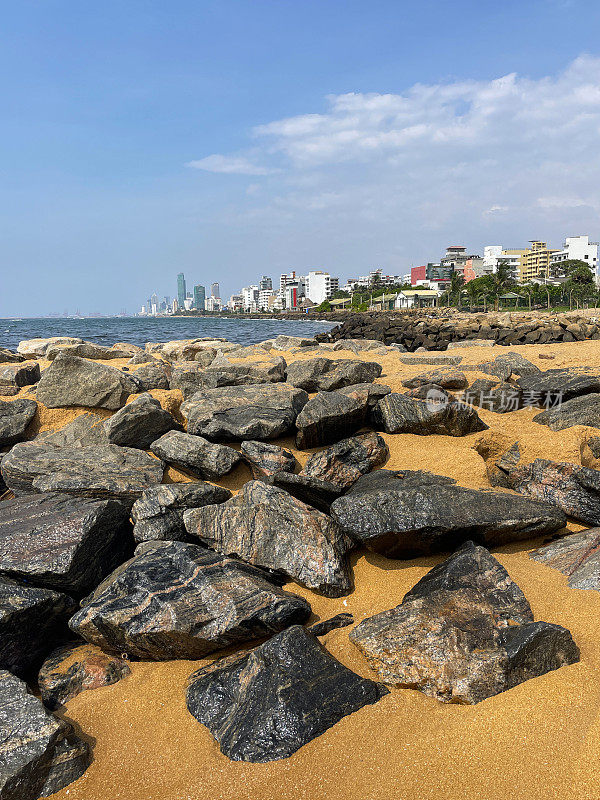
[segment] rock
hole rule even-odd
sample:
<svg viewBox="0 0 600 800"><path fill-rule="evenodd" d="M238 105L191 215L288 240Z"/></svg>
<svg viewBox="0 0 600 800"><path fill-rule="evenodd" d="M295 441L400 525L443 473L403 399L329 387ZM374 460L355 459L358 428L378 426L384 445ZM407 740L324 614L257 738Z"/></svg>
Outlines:
<svg viewBox="0 0 600 800"><path fill-rule="evenodd" d="M318 344L317 340L313 338L295 337L293 336L279 335L272 341L272 348L278 350L290 350L294 348L314 347Z"/></svg>
<svg viewBox="0 0 600 800"><path fill-rule="evenodd" d="M7 669L20 676L27 674L30 670L39 668L40 663L50 650L67 637L68 632L67 621L76 608L76 602L66 594L47 589L22 584L5 576L0 576L0 669Z"/></svg>
<svg viewBox="0 0 600 800"><path fill-rule="evenodd" d="M4 348L0 348L0 363L19 363L24 360L23 356L19 354Z"/></svg>
<svg viewBox="0 0 600 800"><path fill-rule="evenodd" d="M223 502L232 496L230 490L202 481L193 483L161 485L147 490L133 505L130 514L135 526L133 532L136 543L155 540L188 541L183 519L183 512L188 509Z"/></svg>
<svg viewBox="0 0 600 800"><path fill-rule="evenodd" d="M600 469L600 436L589 435L582 440L580 447L581 463L582 465L596 470Z"/></svg>
<svg viewBox="0 0 600 800"><path fill-rule="evenodd" d="M152 363L146 363L134 372L134 377L140 384L140 391L147 392L153 389L162 389L166 390L170 388L170 378L171 372L169 367L163 362L158 362L152 358ZM145 354L138 354L143 357L148 358Z"/></svg>
<svg viewBox="0 0 600 800"><path fill-rule="evenodd" d="M14 386L0 386L0 397L6 396L7 397L12 396L16 396L20 391L20 387Z"/></svg>
<svg viewBox="0 0 600 800"><path fill-rule="evenodd" d="M72 345L82 343L83 339L75 337L59 337L37 338L21 341L17 348L17 352L26 358L32 359L39 358L44 358L49 347L60 344L67 345Z"/></svg>
<svg viewBox="0 0 600 800"><path fill-rule="evenodd" d="M530 557L537 561L555 569L568 576L568 584L573 589L600 590L600 528L594 527L561 538L531 552Z"/></svg>
<svg viewBox="0 0 600 800"><path fill-rule="evenodd" d="M533 417L533 421L539 424L547 425L552 431L559 431L577 425L583 425L600 428L600 392L576 397L561 404L554 408L550 408Z"/></svg>
<svg viewBox="0 0 600 800"><path fill-rule="evenodd" d="M402 381L402 385L408 388L413 389L428 384L435 384L443 389L452 390L459 390L467 387L468 381L464 373L455 368L447 367L423 373L406 380Z"/></svg>
<svg viewBox="0 0 600 800"><path fill-rule="evenodd" d="M600 525L600 473L596 470L568 462L556 462L544 459L536 459L531 463L519 465L508 471L508 485L519 493L547 502L561 509L569 516L590 525Z"/></svg>
<svg viewBox="0 0 600 800"><path fill-rule="evenodd" d="M293 626L253 650L214 662L192 674L189 679L186 697L188 711L208 728L219 744L221 751L232 760L258 763L287 758L305 744L323 733L344 717L378 701L387 691L371 680L361 678L339 662L321 646L315 636L298 626Z"/></svg>
<svg viewBox="0 0 600 800"><path fill-rule="evenodd" d="M164 365L165 363L147 353L143 351L136 351L133 356L129 359L128 364L131 365L149 364L156 365Z"/></svg>
<svg viewBox="0 0 600 800"><path fill-rule="evenodd" d="M145 348L147 353L154 354L172 362L181 360L188 361L199 360L206 367L215 356L217 351L222 352L235 349L239 346L222 339L201 339L176 340L165 343L146 343Z"/></svg>
<svg viewBox="0 0 600 800"><path fill-rule="evenodd" d="M296 465L296 459L290 451L276 445L255 441L246 441L241 443L241 455L244 461L248 466L255 480L281 472L293 473Z"/></svg>
<svg viewBox="0 0 600 800"><path fill-rule="evenodd" d="M130 358L132 352L128 349L120 348L116 346L108 347L85 341L81 343L71 345L57 344L49 346L46 351L45 356L46 360L54 360L61 352L66 352L70 355L96 360L105 360Z"/></svg>
<svg viewBox="0 0 600 800"><path fill-rule="evenodd" d="M320 392L306 403L296 420L298 431L296 438L296 445L300 450L329 444L351 435L364 423L367 409L367 395L363 394L358 397L347 396L339 392Z"/></svg>
<svg viewBox="0 0 600 800"><path fill-rule="evenodd" d="M60 647L53 651L43 663L38 676L38 683L43 703L49 710L55 710L83 691L92 690L113 684L130 674L131 670L125 660L106 653L92 645L75 642Z"/></svg>
<svg viewBox="0 0 600 800"><path fill-rule="evenodd" d="M489 428L480 418L475 410L469 406L458 402L442 403L438 405L431 402L426 403L397 393L391 393L378 402L373 411L373 417L376 425L388 433L410 433L420 435L436 434L440 435L462 436Z"/></svg>
<svg viewBox="0 0 600 800"><path fill-rule="evenodd" d="M354 623L354 619L352 613L341 613L329 619L314 624L307 629L314 636L319 637L324 636L333 630L346 627Z"/></svg>
<svg viewBox="0 0 600 800"><path fill-rule="evenodd" d="M0 673L0 748L2 752L2 768L0 772L0 797L4 800L36 800L59 791L80 777L91 763L91 754L89 745L76 736L71 725L47 711L39 700L30 693L25 683L3 669Z"/></svg>
<svg viewBox="0 0 600 800"><path fill-rule="evenodd" d="M240 454L232 448L224 445L211 443L203 437L174 431L170 431L151 443L151 451L166 462L181 468L199 477L211 480L217 480L232 470L240 461Z"/></svg>
<svg viewBox="0 0 600 800"><path fill-rule="evenodd" d="M83 602L82 607L70 620L70 628L89 642L109 652L150 660L198 659L213 651L275 633L290 625L305 621L310 613L310 606L304 599L283 590L266 579L264 572L235 559L226 558L195 545L178 542L147 542L138 546L134 557L116 570Z"/></svg>
<svg viewBox="0 0 600 800"><path fill-rule="evenodd" d="M124 405L129 395L136 392L138 388L131 377L110 366L100 364L63 352L57 356L49 367L45 369L37 387L37 399L49 408L68 406L80 406L104 408L115 411Z"/></svg>
<svg viewBox="0 0 600 800"><path fill-rule="evenodd" d="M520 461L521 455L518 441L513 441L511 437L495 431L489 431L476 442L473 448L483 459L485 463L487 476L491 486L510 488L509 474Z"/></svg>
<svg viewBox="0 0 600 800"><path fill-rule="evenodd" d="M338 597L349 593L351 586L350 574L345 555L354 544L329 517L293 497L285 491L260 481L251 481L246 483L236 496L224 503L187 511L183 514L185 525L189 534L210 548L226 555L235 553L241 559L251 564L282 573L312 590L329 597Z"/></svg>
<svg viewBox="0 0 600 800"><path fill-rule="evenodd" d="M358 353L358 352L371 351L386 351L381 341L366 339L345 339L335 343L332 348L333 351L348 350Z"/></svg>
<svg viewBox="0 0 600 800"><path fill-rule="evenodd" d="M58 447L63 447L67 446L78 447L96 445L109 445L109 440L105 425L105 417L99 415L92 412L86 412L57 431L41 434L36 437L36 443Z"/></svg>
<svg viewBox="0 0 600 800"><path fill-rule="evenodd" d="M162 462L137 449L120 447L115 445L78 447L68 446L57 448L33 441L17 444L2 460L1 470L6 485L17 495L38 492L61 491L80 496L95 497L119 497L132 502L145 490L162 481L164 466Z"/></svg>
<svg viewBox="0 0 600 800"><path fill-rule="evenodd" d="M360 476L385 463L389 457L389 450L386 443L380 435L374 432L370 432L343 440L325 449L310 456L300 474L332 482L343 489L349 488Z"/></svg>
<svg viewBox="0 0 600 800"><path fill-rule="evenodd" d="M471 339L469 340L450 342L447 347L448 351L449 350L457 348L470 347L495 347L496 345L495 340L477 339Z"/></svg>
<svg viewBox="0 0 600 800"><path fill-rule="evenodd" d="M286 362L283 358L279 357L275 359L266 359L262 362L249 364L231 363L226 359L213 361L211 367L199 370L181 370L176 367L170 386L181 390L185 400L201 389L214 389L222 387L261 384L285 381Z"/></svg>
<svg viewBox="0 0 600 800"><path fill-rule="evenodd" d="M367 399L367 405L369 409L373 408L381 398L387 395L391 392L391 387L385 385L374 383L360 383L342 387L336 391L349 397L358 398L363 398L366 392Z"/></svg>
<svg viewBox="0 0 600 800"><path fill-rule="evenodd" d="M307 360L297 361L289 365L287 369L287 382L309 392L334 391L342 387L362 383L371 383L382 373L382 367L378 363L350 360L334 360L326 358L317 358Z"/></svg>
<svg viewBox="0 0 600 800"><path fill-rule="evenodd" d="M549 370L519 378L517 382L527 400L529 405L537 405L551 407L559 402L563 402L583 395L600 393L600 377L574 373L567 370Z"/></svg>
<svg viewBox="0 0 600 800"><path fill-rule="evenodd" d="M443 702L474 704L511 688L525 681L579 660L579 650L567 629L544 622L534 622L530 607L522 593L503 568L485 549L467 542L446 561L433 568L405 597L399 606L366 619L350 632L350 639L366 657L370 665L385 683L418 690Z"/></svg>
<svg viewBox="0 0 600 800"><path fill-rule="evenodd" d="M32 400L23 398L12 401L4 401L0 400L0 447L12 446L24 438L26 429L34 417L37 409L37 404Z"/></svg>
<svg viewBox="0 0 600 800"><path fill-rule="evenodd" d="M343 493L343 489L336 484L329 481L303 475L280 472L261 479L269 484L281 488L300 501L314 507L325 514L329 514L331 503Z"/></svg>
<svg viewBox="0 0 600 800"><path fill-rule="evenodd" d="M363 545L390 558L410 558L435 552L450 550L469 538L491 547L551 533L565 526L566 520L563 512L547 503L507 493L469 489L456 485L447 478L429 473L404 471L404 478L394 480L391 487L389 478L379 485L362 483L365 479L361 478L347 494L332 503L331 514L344 530Z"/></svg>
<svg viewBox="0 0 600 800"><path fill-rule="evenodd" d="M533 363L516 352L509 352L498 356L492 361L477 365L478 369L489 374L495 375L503 380L507 380L513 374L520 376L532 375L540 373L540 369Z"/></svg>
<svg viewBox="0 0 600 800"><path fill-rule="evenodd" d="M410 390L408 392L402 393L406 396L415 399L426 400L431 402L432 398L436 398L440 404L445 404L449 402L453 399L453 396L447 392L440 386L436 384L429 383Z"/></svg>
<svg viewBox="0 0 600 800"><path fill-rule="evenodd" d="M181 429L180 425L168 411L163 410L158 400L145 393L134 399L118 411L104 423L109 443L115 445L146 450L150 448L151 444L165 434Z"/></svg>
<svg viewBox="0 0 600 800"><path fill-rule="evenodd" d="M117 566L129 557L133 551L133 538L128 520L129 510L128 505L116 500L91 500L55 493L21 497L3 502L0 520L0 571L32 584L77 594L89 591Z"/></svg>
<svg viewBox="0 0 600 800"><path fill-rule="evenodd" d="M284 384L276 384L230 387L215 389L201 390L182 404L181 411L187 419L187 431L192 434L204 436L212 440L266 440L285 435L292 430L297 416L308 401L307 393Z"/></svg>
<svg viewBox="0 0 600 800"><path fill-rule="evenodd" d="M40 369L37 363L30 363L25 362L0 365L0 386L4 386L10 388L27 386L37 383L40 379Z"/></svg>
<svg viewBox="0 0 600 800"><path fill-rule="evenodd" d="M506 413L520 409L523 405L523 397L520 387L504 381L498 383L490 380L478 379L462 394L461 401L496 413Z"/></svg>
<svg viewBox="0 0 600 800"><path fill-rule="evenodd" d="M400 357L401 363L409 365L456 365L462 362L462 356L457 355L453 355L437 354L439 355L419 356L404 356Z"/></svg>

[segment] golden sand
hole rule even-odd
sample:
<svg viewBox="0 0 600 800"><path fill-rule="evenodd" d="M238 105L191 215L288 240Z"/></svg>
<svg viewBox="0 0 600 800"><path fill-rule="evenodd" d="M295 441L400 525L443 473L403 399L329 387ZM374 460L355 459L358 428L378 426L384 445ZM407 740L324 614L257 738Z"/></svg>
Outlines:
<svg viewBox="0 0 600 800"><path fill-rule="evenodd" d="M208 660L132 663L132 674L113 686L82 693L67 704L64 714L94 745L94 760L84 776L55 796L64 800L275 800L427 800L538 800L600 797L600 592L568 589L565 576L528 558L528 551L540 544L540 540L509 546L494 552L529 599L536 618L569 627L581 651L581 662L527 682L475 706L445 705L412 690L394 690L379 702L347 717L286 760L260 765L232 762L221 754L210 733L186 711L184 689L189 674ZM347 598L326 599L292 583L287 587L310 600L315 618L323 619L344 611L353 612L356 621L399 603L405 592L443 556L394 562L368 552L353 554L355 589ZM465 486L488 487L484 463L472 446L481 433L461 438L405 435L385 436L392 454L386 468L425 469L452 477ZM504 415L480 411L490 428L520 441L526 460L541 457L578 462L580 443L590 429L580 426L556 433L531 421L536 411L526 409ZM595 341L557 345L523 346L517 350L543 369L585 365L600 371L600 347ZM334 656L361 675L374 678L366 662L348 638L348 628L329 633L322 641ZM398 356L375 357L365 354L366 360L380 360L385 370L379 381L400 390L402 379L436 367L403 366ZM61 427L84 410L40 410L38 430ZM451 351L464 357L461 366L489 360L506 349L469 348ZM246 467L239 467L221 483L236 490L250 477ZM173 392L154 393L164 404L177 402ZM189 481L189 477L170 468L168 479ZM315 354L283 353L288 361ZM539 353L554 353L555 360L539 360ZM295 453L302 464L311 451ZM354 357L352 353L340 352L331 357ZM293 449L292 438L280 442ZM471 372L469 377L490 377Z"/></svg>

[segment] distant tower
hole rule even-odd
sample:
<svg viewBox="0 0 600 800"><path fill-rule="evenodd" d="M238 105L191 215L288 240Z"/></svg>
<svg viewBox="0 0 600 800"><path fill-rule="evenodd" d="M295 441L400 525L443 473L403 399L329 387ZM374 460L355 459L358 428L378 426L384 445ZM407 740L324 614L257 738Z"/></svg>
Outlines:
<svg viewBox="0 0 600 800"><path fill-rule="evenodd" d="M198 310L205 310L205 302L206 296L205 287L202 285L194 285L194 308Z"/></svg>
<svg viewBox="0 0 600 800"><path fill-rule="evenodd" d="M177 276L177 290L178 304L179 308L184 308L185 304L186 294L186 284L185 280L184 273L179 273Z"/></svg>
<svg viewBox="0 0 600 800"><path fill-rule="evenodd" d="M219 283L215 282L216 283L211 284L211 297L220 299L220 290Z"/></svg>

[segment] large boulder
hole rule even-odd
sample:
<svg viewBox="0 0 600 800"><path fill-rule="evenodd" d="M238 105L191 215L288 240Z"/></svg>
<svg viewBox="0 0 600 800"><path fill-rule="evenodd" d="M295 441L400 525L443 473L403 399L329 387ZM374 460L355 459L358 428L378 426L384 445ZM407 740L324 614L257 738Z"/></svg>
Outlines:
<svg viewBox="0 0 600 800"><path fill-rule="evenodd" d="M37 669L49 651L68 636L67 621L76 609L76 602L66 594L47 589L25 585L5 576L0 576L0 669L7 669L20 676L26 675L32 669Z"/></svg>
<svg viewBox="0 0 600 800"><path fill-rule="evenodd" d="M193 483L175 484L164 484L145 491L133 505L131 515L134 525L133 533L136 542L159 540L186 541L188 538L183 520L183 513L188 509L224 502L232 496L230 490L202 481Z"/></svg>
<svg viewBox="0 0 600 800"><path fill-rule="evenodd" d="M391 392L391 387L377 383L360 383L342 387L336 391L349 397L357 398L362 397L366 394L367 398L367 405L369 409L373 408L377 403L381 399Z"/></svg>
<svg viewBox="0 0 600 800"><path fill-rule="evenodd" d="M0 670L0 750L2 754L2 765L0 771L0 797L4 800L33 800L58 792L81 776L86 770L92 759L89 745L77 736L70 724L47 711L41 701L30 693L25 683L6 670Z"/></svg>
<svg viewBox="0 0 600 800"><path fill-rule="evenodd" d="M296 466L296 460L292 452L277 445L256 441L246 441L241 443L241 457L248 466L254 479L266 477L281 472L293 473Z"/></svg>
<svg viewBox="0 0 600 800"><path fill-rule="evenodd" d="M499 383L492 380L476 379L462 395L461 400L466 403L497 413L506 413L520 409L523 403L522 391L520 387L504 381Z"/></svg>
<svg viewBox="0 0 600 800"><path fill-rule="evenodd" d="M162 408L158 400L145 393L134 399L110 417L104 424L109 444L147 450L154 441L170 431L181 430L181 426L170 413Z"/></svg>
<svg viewBox="0 0 600 800"><path fill-rule="evenodd" d="M452 390L458 390L466 388L468 381L466 375L461 371L452 366L426 372L402 381L402 385L410 389L414 389L429 384L435 384L443 389Z"/></svg>
<svg viewBox="0 0 600 800"><path fill-rule="evenodd" d="M213 480L217 480L232 470L240 461L240 454L232 448L225 445L213 443L202 437L177 431L171 431L152 442L150 450L156 455L167 463L183 469L198 477Z"/></svg>
<svg viewBox="0 0 600 800"><path fill-rule="evenodd" d="M190 675L186 697L188 710L196 719L207 727L218 742L222 752L234 761L266 762L289 757L305 744L323 733L344 717L378 701L387 691L373 681L360 677L339 662L321 646L315 636L299 626L293 626L248 653L237 654L217 661Z"/></svg>
<svg viewBox="0 0 600 800"><path fill-rule="evenodd" d="M367 393L360 393L356 396L347 396L339 392L320 392L306 403L296 420L296 425L298 432L296 438L296 445L300 450L329 444L352 435L356 430L362 426L366 418L368 397Z"/></svg>
<svg viewBox="0 0 600 800"><path fill-rule="evenodd" d="M568 576L568 583L571 588L600 591L600 528L594 527L561 538L551 542L530 553L530 558L555 569Z"/></svg>
<svg viewBox="0 0 600 800"><path fill-rule="evenodd" d="M600 393L593 393L575 397L565 402L560 402L554 407L549 408L533 417L533 421L539 424L547 425L552 431L559 431L577 425L583 425L600 428Z"/></svg>
<svg viewBox="0 0 600 800"><path fill-rule="evenodd" d="M198 659L213 651L279 632L289 625L305 621L310 613L310 606L304 599L283 590L267 579L264 572L235 559L226 558L195 545L178 542L147 542L138 546L134 557L116 570L83 602L82 607L70 620L71 629L86 640L109 652L150 660Z"/></svg>
<svg viewBox="0 0 600 800"><path fill-rule="evenodd" d="M29 359L44 358L49 347L60 344L67 345L72 345L82 343L83 339L76 337L63 337L57 336L46 338L37 338L26 340L22 340L17 347L17 352L24 357Z"/></svg>
<svg viewBox="0 0 600 800"><path fill-rule="evenodd" d="M590 525L600 525L600 472L571 462L556 462L545 459L535 459L532 463L518 464L508 471L508 485L519 493L547 502L560 508L569 516Z"/></svg>
<svg viewBox="0 0 600 800"><path fill-rule="evenodd" d="M285 381L286 361L280 357L247 363L233 363L224 358L214 360L210 367L202 369L175 367L171 381L171 387L181 390L183 395L186 399L201 389L212 389L229 386L235 386L259 384Z"/></svg>
<svg viewBox="0 0 600 800"><path fill-rule="evenodd" d="M115 445L78 447L74 446L56 447L33 441L16 444L3 459L0 470L6 484L16 495L40 492L61 491L76 495L92 497L120 497L132 502L151 486L161 483L164 470L163 462L137 449L120 447Z"/></svg>
<svg viewBox="0 0 600 800"><path fill-rule="evenodd" d="M248 563L279 572L315 591L330 597L337 597L347 594L351 587L350 574L345 555L354 544L328 516L298 500L282 489L257 480L246 483L236 496L224 503L187 511L183 515L188 534L210 548L227 555L236 555Z"/></svg>
<svg viewBox="0 0 600 800"><path fill-rule="evenodd" d="M10 350L0 347L0 363L19 363L25 360L23 356Z"/></svg>
<svg viewBox="0 0 600 800"><path fill-rule="evenodd" d="M301 474L294 474L287 472L278 472L272 475L262 478L266 483L283 489L297 499L329 515L331 503L345 491L337 484L330 481Z"/></svg>
<svg viewBox="0 0 600 800"><path fill-rule="evenodd" d="M163 362L152 359L151 363L145 363L133 373L135 379L139 382L141 391L146 392L155 389L169 390L170 386L171 371L169 366ZM147 354L138 354L136 358L148 358ZM132 363L133 359L129 362ZM139 361L134 363L140 363Z"/></svg>
<svg viewBox="0 0 600 800"><path fill-rule="evenodd" d="M55 649L46 659L38 673L38 684L43 703L49 710L55 710L83 691L92 690L113 684L130 674L131 670L126 660L104 652L95 646L78 642L72 642Z"/></svg>
<svg viewBox="0 0 600 800"><path fill-rule="evenodd" d="M278 335L272 342L272 349L281 350L291 350L295 348L314 347L318 345L316 338L301 337L282 335Z"/></svg>
<svg viewBox="0 0 600 800"><path fill-rule="evenodd" d="M494 375L504 380L508 380L513 373L519 376L538 375L541 371L537 366L520 354L515 352L509 351L498 356L492 361L477 365L479 371Z"/></svg>
<svg viewBox="0 0 600 800"><path fill-rule="evenodd" d="M109 445L109 440L105 424L106 418L94 412L85 412L57 431L40 433L36 438L36 443L58 447L80 447L96 445Z"/></svg>
<svg viewBox="0 0 600 800"><path fill-rule="evenodd" d="M308 395L305 391L280 383L231 387L203 390L196 393L182 404L181 411L187 419L187 432L193 434L200 435L212 440L266 440L283 436L292 430L297 417L308 400Z"/></svg>
<svg viewBox="0 0 600 800"><path fill-rule="evenodd" d="M395 686L417 689L443 702L473 704L511 688L525 681L579 660L579 650L569 631L558 625L534 621L530 607L522 592L499 563L483 548L468 541L445 562L436 566L406 594L401 604L366 619L350 632L350 639L364 655L381 680Z"/></svg>
<svg viewBox="0 0 600 800"><path fill-rule="evenodd" d="M5 387L18 388L37 383L40 379L40 369L38 363L34 363L22 362L24 363L0 364L0 387Z"/></svg>
<svg viewBox="0 0 600 800"><path fill-rule="evenodd" d="M35 415L37 408L37 404L32 400L24 398L11 401L4 401L0 400L0 447L11 446L24 438L25 432L29 424Z"/></svg>
<svg viewBox="0 0 600 800"><path fill-rule="evenodd" d="M129 395L138 391L139 387L133 378L110 366L92 362L62 351L43 373L37 387L37 399L46 406L52 408L68 406L79 406L105 408L111 410L117 410L124 405Z"/></svg>
<svg viewBox="0 0 600 800"><path fill-rule="evenodd" d="M392 558L409 558L440 551L449 551L465 540L471 539L490 547L555 532L567 523L563 512L550 504L518 495L491 491L470 489L455 485L451 479L429 473L404 471L387 477L376 472L359 479L347 494L332 502L331 515L346 532L368 548Z"/></svg>
<svg viewBox="0 0 600 800"><path fill-rule="evenodd" d="M0 572L19 578L28 583L77 594L89 591L117 566L129 557L133 551L133 537L128 519L129 505L117 500L94 500L55 493L24 496L3 502L0 518Z"/></svg>
<svg viewBox="0 0 600 800"><path fill-rule="evenodd" d="M580 374L564 369L557 369L526 375L521 377L516 381L524 395L528 405L550 405L556 402L558 397L563 402L583 395L600 393L600 377L593 375Z"/></svg>
<svg viewBox="0 0 600 800"><path fill-rule="evenodd" d="M132 349L121 346L116 346L108 347L91 342L84 341L84 342L70 345L60 344L55 344L48 347L45 354L45 358L50 361L55 359L60 353L67 352L71 355L89 359L98 360L129 359L132 354Z"/></svg>
<svg viewBox="0 0 600 800"><path fill-rule="evenodd" d="M381 436L373 431L343 440L329 447L310 456L301 472L302 475L332 482L344 489L348 488L362 475L385 463L389 456L389 448Z"/></svg>
<svg viewBox="0 0 600 800"><path fill-rule="evenodd" d="M473 408L460 402L443 402L439 403L425 402L397 393L391 393L379 401L372 411L376 426L388 433L410 433L420 435L436 434L441 435L462 436L485 430L488 426L483 422Z"/></svg>
<svg viewBox="0 0 600 800"><path fill-rule="evenodd" d="M362 383L371 383L382 374L382 366L376 363L354 360L319 358L293 362L287 369L287 382L309 392L334 391L342 387Z"/></svg>

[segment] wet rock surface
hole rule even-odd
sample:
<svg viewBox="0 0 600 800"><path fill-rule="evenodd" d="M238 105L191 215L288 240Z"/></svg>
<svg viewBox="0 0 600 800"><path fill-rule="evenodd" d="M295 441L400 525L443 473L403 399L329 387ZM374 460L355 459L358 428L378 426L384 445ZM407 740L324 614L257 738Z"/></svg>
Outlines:
<svg viewBox="0 0 600 800"><path fill-rule="evenodd" d="M310 606L304 599L281 589L266 578L266 573L240 561L224 557L196 545L177 542L148 542L138 546L134 557L116 570L84 601L81 609L70 620L70 628L87 641L109 652L150 660L196 659L216 650L275 633L290 625L305 621L310 613Z"/></svg>
<svg viewBox="0 0 600 800"><path fill-rule="evenodd" d="M2 767L0 771L0 796L5 800L33 800L57 792L77 779L84 773L91 761L91 752L88 744L76 736L70 724L56 717L44 708L42 702L30 693L25 683L6 670L0 670L0 747L2 754Z"/></svg>
<svg viewBox="0 0 600 800"><path fill-rule="evenodd" d="M0 518L0 571L32 584L77 594L89 591L120 563L129 558L133 551L133 539L128 517L128 504L115 500L93 500L55 493L19 497L2 503Z"/></svg>
<svg viewBox="0 0 600 800"><path fill-rule="evenodd" d="M145 490L162 481L164 467L162 462L137 449L120 447L115 445L78 447L68 446L58 448L35 442L18 443L2 460L1 469L5 483L16 495L40 492L61 491L80 496L97 497L115 497L133 501Z"/></svg>
<svg viewBox="0 0 600 800"><path fill-rule="evenodd" d="M223 502L231 497L231 492L227 489L202 481L193 483L161 485L145 491L133 505L131 512L131 517L134 523L133 535L136 542L156 540L187 541L188 537L183 520L183 512L188 509Z"/></svg>
<svg viewBox="0 0 600 800"><path fill-rule="evenodd" d="M145 393L137 397L106 420L104 425L109 443L120 446L136 448L144 450L148 449L153 442L169 431L181 430L181 426L168 411L163 410L158 400Z"/></svg>
<svg viewBox="0 0 600 800"><path fill-rule="evenodd" d="M24 362L22 363L11 363L13 364L0 363L0 386L15 387L22 387L34 384L38 382L40 378L40 369L38 363L32 363Z"/></svg>
<svg viewBox="0 0 600 800"><path fill-rule="evenodd" d="M5 576L0 576L0 669L6 669L20 676L24 676L32 669L38 668L42 660L56 645L68 637L67 621L76 608L76 602L66 594L47 589L25 585Z"/></svg>
<svg viewBox="0 0 600 800"><path fill-rule="evenodd" d="M600 392L576 397L563 403L556 407L547 409L533 417L533 421L547 426L554 431L559 431L577 425L583 425L600 428Z"/></svg>
<svg viewBox="0 0 600 800"><path fill-rule="evenodd" d="M571 588L578 589L600 590L600 528L594 527L558 539L531 552L530 557L534 560L553 568L568 576L568 583Z"/></svg>
<svg viewBox="0 0 600 800"><path fill-rule="evenodd" d="M343 489L349 488L362 475L384 464L389 456L389 449L382 437L373 431L361 435L345 439L325 449L310 456L300 474L311 477L332 482Z"/></svg>
<svg viewBox="0 0 600 800"><path fill-rule="evenodd" d="M24 398L11 401L4 401L0 400L0 447L4 447L11 446L23 439L28 426L33 419L37 409L37 404L32 400Z"/></svg>
<svg viewBox="0 0 600 800"><path fill-rule="evenodd" d="M354 673L331 656L310 633L298 626L293 626L248 653L225 658L190 675L186 696L188 709L194 717L208 728L219 744L221 751L231 759L252 762L265 762L289 757L305 744L323 733L341 719L366 705L375 703L387 692L383 687Z"/></svg>
<svg viewBox="0 0 600 800"><path fill-rule="evenodd" d="M181 411L187 419L187 431L192 434L203 436L211 440L233 441L238 440L266 440L285 435L292 430L297 417L308 400L307 392L286 385L276 383L262 385L229 387L218 389L210 389L197 392L182 404Z"/></svg>
<svg viewBox="0 0 600 800"><path fill-rule="evenodd" d="M130 674L131 670L126 660L106 653L92 645L75 642L57 648L45 659L38 676L38 684L44 705L51 710L55 710L83 691L92 690L113 684Z"/></svg>
<svg viewBox="0 0 600 800"><path fill-rule="evenodd" d="M554 532L566 525L566 517L561 510L547 503L526 497L500 492L469 489L456 485L450 479L428 473L404 471L404 478L385 477L369 482L364 478L376 478L377 472L360 479L346 494L332 502L331 515L349 535L368 548L392 558L410 558L435 552L452 550L463 541L471 539L491 547Z"/></svg>
<svg viewBox="0 0 600 800"><path fill-rule="evenodd" d="M306 403L296 420L297 433L296 442L297 449L304 449L326 445L347 437L355 432L365 421L367 410L367 395L361 393L359 397L347 396L339 392L320 392Z"/></svg>
<svg viewBox="0 0 600 800"><path fill-rule="evenodd" d="M381 375L382 367L378 363L341 359L316 358L307 360L299 360L289 365L287 369L287 382L309 392L334 391L343 387L361 383L371 383Z"/></svg>
<svg viewBox="0 0 600 800"><path fill-rule="evenodd" d="M473 704L512 688L520 683L579 660L579 650L567 629L545 622L535 622L527 600L500 564L483 548L468 541L445 562L436 566L407 593L399 606L364 620L350 634L350 639L366 657L370 665L385 683L418 690L443 702Z"/></svg>
<svg viewBox="0 0 600 800"><path fill-rule="evenodd" d="M211 480L217 480L232 470L241 460L240 454L231 447L211 442L200 436L175 431L171 431L153 441L150 448L152 452L167 463L181 468L194 475Z"/></svg>
<svg viewBox="0 0 600 800"><path fill-rule="evenodd" d="M338 597L348 593L351 587L350 574L345 555L354 544L328 516L298 500L282 489L268 485L262 481L249 481L236 496L224 503L184 512L184 521L189 534L217 552L237 556L248 563L284 574L312 590L330 597Z"/></svg>
<svg viewBox="0 0 600 800"><path fill-rule="evenodd" d="M380 400L373 410L373 416L376 426L388 433L411 433L419 435L442 434L454 436L462 436L485 430L488 426L483 422L473 408L465 404L457 402L443 402L437 405L414 399L402 394L392 393Z"/></svg>
<svg viewBox="0 0 600 800"><path fill-rule="evenodd" d="M255 441L246 441L241 443L241 457L250 469L253 478L257 479L283 472L293 473L296 466L296 460L292 452L277 445Z"/></svg>

